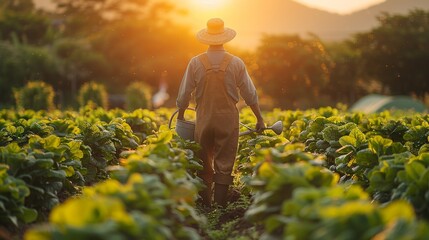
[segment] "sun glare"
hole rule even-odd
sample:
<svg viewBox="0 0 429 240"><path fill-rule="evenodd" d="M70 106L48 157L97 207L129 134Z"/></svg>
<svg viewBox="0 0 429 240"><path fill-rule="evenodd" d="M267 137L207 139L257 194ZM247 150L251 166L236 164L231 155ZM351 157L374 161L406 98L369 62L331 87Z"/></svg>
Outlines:
<svg viewBox="0 0 429 240"><path fill-rule="evenodd" d="M193 4L198 8L210 8L208 9L218 8L222 7L225 3L226 0L192 0Z"/></svg>

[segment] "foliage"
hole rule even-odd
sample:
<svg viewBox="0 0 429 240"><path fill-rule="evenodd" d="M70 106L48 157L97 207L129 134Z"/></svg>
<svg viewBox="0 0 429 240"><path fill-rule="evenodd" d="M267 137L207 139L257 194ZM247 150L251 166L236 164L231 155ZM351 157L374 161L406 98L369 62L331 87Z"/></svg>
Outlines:
<svg viewBox="0 0 429 240"><path fill-rule="evenodd" d="M30 189L31 193L28 197L26 205L41 210L48 210L59 203L59 194L62 190L71 192L76 191L70 181L70 180L83 181L81 171L81 166L80 159L83 155L80 149L80 142L70 141L61 143L61 139L53 135L43 138L36 135L29 138L28 145L21 147L16 143L11 143L4 147L0 147L0 162L9 165L8 173L13 177L24 180L26 184Z"/></svg>
<svg viewBox="0 0 429 240"><path fill-rule="evenodd" d="M296 36L279 35L281 36L271 35L263 38L256 54L258 68L255 73L255 78L259 80L260 86L266 94L271 95L280 107L287 108L297 108L308 107L305 105L298 105L306 100L302 97L313 100L313 101L321 97L323 91L329 83L331 69L333 63L320 40L315 37L307 40Z"/></svg>
<svg viewBox="0 0 429 240"><path fill-rule="evenodd" d="M126 92L126 108L128 111L132 111L141 108L146 109L150 109L151 107L151 88L142 82L134 82L127 87Z"/></svg>
<svg viewBox="0 0 429 240"><path fill-rule="evenodd" d="M181 13L168 1L163 1L103 0L90 1L82 0L55 0L62 16L66 16L64 20L64 35L71 38L90 39L90 47L95 54L100 54L109 65L105 67L105 72L109 72L108 79L103 77L103 81L108 81L107 86L119 94L123 94L127 86L133 82L144 79L147 84L154 88L158 86L158 82L163 72L168 72L168 83L171 94L177 92L181 77L191 54L196 54L205 48L201 45L195 45L194 37L187 27L174 23L169 18ZM175 44L171 44L171 39L175 39Z"/></svg>
<svg viewBox="0 0 429 240"><path fill-rule="evenodd" d="M108 66L106 60L102 54L95 52L89 41L85 39L79 40L66 38L62 38L54 41L52 48L52 53L56 58L59 64L59 69L63 83L57 87L63 92L65 100L68 100L66 103L74 103L78 90L77 88L88 79L93 79L97 81L105 80L111 70Z"/></svg>
<svg viewBox="0 0 429 240"><path fill-rule="evenodd" d="M424 239L428 238L427 223L429 206L427 206L429 166L429 118L427 114L397 114L386 112L369 115L343 112L333 108L323 108L304 111L282 111L277 109L263 115L267 123L281 120L285 127L279 136L267 130L262 134L253 134L241 137L238 155L234 172L236 176L234 189L242 198L223 209L208 213L209 221L208 226L199 212L207 213L195 205L202 182L197 176L202 166L195 153L199 151L199 146L194 142L183 140L165 125L174 109L159 109L155 112L140 109L130 113L117 109L108 111L101 108L83 107L79 112L65 111L0 111L0 162L6 166L0 172L0 178L9 184L4 198L0 197L0 212L2 203L11 205L1 223L21 226L27 221L34 220L37 209L39 218L48 211L48 205L56 205L50 216L49 223L34 226L26 235L26 239L84 239L95 238L120 239L153 237L163 239L237 238L242 239L370 239L407 239ZM250 126L254 123L254 117L249 109L241 111L240 122ZM63 198L75 193L83 184L92 185L83 188L82 193L59 204ZM18 188L21 194L9 195ZM244 228L248 229L240 236Z"/></svg>
<svg viewBox="0 0 429 240"><path fill-rule="evenodd" d="M315 111L304 111L301 118L286 124L296 128L297 132L286 130L283 135L293 137L294 144L276 142L276 138L267 141L263 136L243 139L240 145L244 147L251 142L250 149L242 148L239 154L238 172L242 174L241 178L253 193L253 201L246 213L246 218L253 222L265 224L262 239L294 238L299 239L366 239L374 237L382 237L388 239L397 239L408 235L414 238L425 238L429 233L423 227L426 223L419 221L417 217L427 218L425 199L427 188L424 144L428 141L425 129L427 118L416 114L409 118L397 119L385 113L374 116L366 116L339 112L334 109L319 109ZM419 142L418 146L422 146L421 155L414 159L407 146L413 146L414 141ZM279 117L285 119L294 119L296 112L283 111L274 113ZM380 206L377 202L371 203L371 198L387 204ZM346 185L337 185L337 181L347 183ZM247 121L248 116L242 116L242 121ZM313 152L314 157L306 151Z"/></svg>
<svg viewBox="0 0 429 240"><path fill-rule="evenodd" d="M26 233L25 239L50 239L54 238L63 239L89 239L95 236L104 239L125 239L129 238L138 239L146 238L153 239L201 239L194 228L203 223L205 219L198 215L193 207L197 196L198 187L202 184L194 172L202 167L193 158L192 151L167 145L173 138L172 132L163 126L157 135L148 139L147 145L143 145L134 151L128 151L123 153L122 167L112 168L112 179L84 189L83 195L78 198L69 200L52 211L48 227L36 227ZM76 214L79 210L81 205L85 206L84 214Z"/></svg>
<svg viewBox="0 0 429 240"><path fill-rule="evenodd" d="M333 102L338 103L338 102L350 104L355 102L369 91L366 85L362 84L363 80L361 76L362 75L359 63L359 55L357 50L353 46L350 40L349 41L330 43L326 43L326 50L331 57L334 64L330 75L330 83L325 87L325 91L332 98Z"/></svg>
<svg viewBox="0 0 429 240"><path fill-rule="evenodd" d="M391 94L398 95L402 94L407 95L414 94L422 98L429 88L428 80L429 72L425 64L428 61L429 51L428 45L429 41L429 13L422 10L415 10L406 15L394 15L386 13L382 15L378 18L380 25L368 32L357 34L354 39L354 47L360 54L360 61L362 62L364 71L370 77L374 77L390 90Z"/></svg>
<svg viewBox="0 0 429 240"><path fill-rule="evenodd" d="M4 164L0 164L0 223L7 225L12 224L17 227L20 221L27 223L29 223L35 220L37 216L37 212L36 210L25 207L24 202L26 197L30 194L30 190L26 185L24 181L21 180L8 175L7 171L9 167Z"/></svg>
<svg viewBox="0 0 429 240"><path fill-rule="evenodd" d="M12 104L13 97L12 92L12 88L21 88L26 85L29 79L40 79L56 88L62 80L59 77L59 72L58 65L54 56L45 48L40 48L27 45L17 44L12 44L0 42L0 89L3 93L0 97L2 103L7 103Z"/></svg>
<svg viewBox="0 0 429 240"><path fill-rule="evenodd" d="M10 206L9 210L5 212L5 219L1 219L2 223L13 224L20 228L23 223L35 220L31 218L37 209L40 221L47 212L65 198L78 192L81 186L92 184L108 177L107 169L108 165L117 165L119 161L119 156L122 151L136 149L139 143L146 138L138 139L124 118L134 118L138 116L146 121L144 127L150 128L158 126L152 112L148 111L142 112L138 115L129 115L122 111L107 111L100 108L89 111L82 111L81 115L76 112L66 112L54 111L50 112L29 110L23 111L1 110L0 133L0 163L5 164L6 183L13 182L6 188L12 191L15 183L20 191L19 195L14 194L15 199L5 192L4 204ZM152 132L153 128L146 130ZM145 113L149 117L144 117Z"/></svg>
<svg viewBox="0 0 429 240"><path fill-rule="evenodd" d="M23 88L16 90L14 94L15 96L16 104L17 108L30 109L38 111L39 110L50 110L54 109L54 101L55 93L53 87L41 81L29 81Z"/></svg>
<svg viewBox="0 0 429 240"><path fill-rule="evenodd" d="M90 105L96 107L101 107L105 109L107 109L108 105L108 99L107 92L104 86L104 85L94 82L89 82L82 85L79 91L78 100L79 103L81 107L88 105Z"/></svg>
<svg viewBox="0 0 429 240"><path fill-rule="evenodd" d="M29 0L4 0L2 5L0 5L0 12L1 16L0 21L0 40L12 42L18 41L22 43L29 44L41 45L50 41L52 36L51 26L49 17L47 15L36 12L33 1Z"/></svg>

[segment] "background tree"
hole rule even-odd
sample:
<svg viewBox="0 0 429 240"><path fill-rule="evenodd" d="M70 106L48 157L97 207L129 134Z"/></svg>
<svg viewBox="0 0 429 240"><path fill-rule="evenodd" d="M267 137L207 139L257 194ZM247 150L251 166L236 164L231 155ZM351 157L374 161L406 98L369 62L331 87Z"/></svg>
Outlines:
<svg viewBox="0 0 429 240"><path fill-rule="evenodd" d="M58 60L60 71L62 81L56 84L58 90L62 95L64 99L63 102L68 105L75 105L73 100L77 94L77 90L79 87L90 79L97 81L104 81L112 71L110 65L102 54L94 50L91 46L90 42L83 39L76 39L64 38L56 41L52 47L53 53Z"/></svg>
<svg viewBox="0 0 429 240"><path fill-rule="evenodd" d="M414 94L422 99L429 90L429 70L428 66L429 58L429 13L422 10L415 10L406 15L393 15L385 13L378 18L381 25L368 32L357 34L354 39L354 46L359 53L362 66L368 78L373 77L380 81L383 86L392 94L396 95L401 94L409 95Z"/></svg>
<svg viewBox="0 0 429 240"><path fill-rule="evenodd" d="M9 41L9 42L18 41L22 43L34 44L41 45L53 40L53 34L49 17L42 12L36 11L32 0L3 0L0 4L0 40Z"/></svg>
<svg viewBox="0 0 429 240"><path fill-rule="evenodd" d="M56 0L60 12L59 17L66 16L62 20L64 24L64 36L73 39L77 38L89 43L87 54L93 52L101 56L108 65L104 72L100 69L91 72L94 76L86 79L94 79L104 83L109 92L113 94L123 94L130 83L144 79L147 84L156 91L162 74L168 72L166 79L170 96L175 96L182 76L187 63L192 56L204 48L203 44L198 44L194 38L194 34L190 32L188 27L182 26L169 21L170 17L177 13L173 7L165 1L143 0L144 1L127 0ZM83 76L82 80L78 80L78 86L86 81Z"/></svg>
<svg viewBox="0 0 429 240"><path fill-rule="evenodd" d="M275 35L266 35L263 38L256 54L258 68L254 73L262 88L265 93L273 97L278 106L289 108L304 108L309 106L312 101L321 103L320 98L324 95L323 91L329 83L330 74L333 64L323 45L320 40L313 36L308 40L301 39L299 36Z"/></svg>
<svg viewBox="0 0 429 240"><path fill-rule="evenodd" d="M327 85L324 92L329 95L333 102L341 102L347 104L352 104L368 92L369 89L365 88L366 83L360 74L358 67L358 53L351 45L351 41L349 41L330 43L325 46L334 63L330 76L330 84Z"/></svg>
<svg viewBox="0 0 429 240"><path fill-rule="evenodd" d="M0 90L2 94L0 94L0 100L2 104L13 104L13 99L12 88L19 88L25 85L29 81L33 79L39 79L43 80L51 85L56 89L61 83L61 76L59 70L59 63L53 54L46 48L41 48L23 44L13 44L2 42L0 42Z"/></svg>

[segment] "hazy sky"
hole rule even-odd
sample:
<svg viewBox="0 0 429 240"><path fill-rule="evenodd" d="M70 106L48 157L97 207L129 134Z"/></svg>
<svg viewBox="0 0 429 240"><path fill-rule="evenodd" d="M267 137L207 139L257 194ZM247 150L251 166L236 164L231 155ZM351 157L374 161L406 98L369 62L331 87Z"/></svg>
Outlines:
<svg viewBox="0 0 429 240"><path fill-rule="evenodd" d="M369 6L380 3L386 0L294 0L308 6L342 14L347 14L354 11L363 9ZM229 1L234 1L232 0L187 0L196 5L203 5L215 7L219 7L225 4ZM39 4L45 5L50 0L33 0Z"/></svg>
<svg viewBox="0 0 429 240"><path fill-rule="evenodd" d="M263 4L269 4L271 0L261 1L263 0L181 0L168 0L179 4L179 8L183 7L188 10L189 15L185 16L182 20L189 26L192 32L196 32L205 26L207 19L214 16L223 18L228 24L228 26L233 27L240 33L237 37L235 41L244 47L252 47L259 41L260 33L255 31L251 28L240 28L239 24L235 24L240 18L233 14L231 14L231 11L238 12L234 10L236 6L243 6L242 2L250 1ZM342 14L346 14L364 9L372 5L378 4L387 0L295 0L295 1L311 7ZM51 0L34 0L39 6L41 5L46 7ZM269 32L269 27L267 26L267 32ZM254 7L256 4L249 4ZM151 2L156 2L156 0L151 0Z"/></svg>
<svg viewBox="0 0 429 240"><path fill-rule="evenodd" d="M384 0L293 0L299 2L306 5L311 7L329 11L342 14L346 14L369 7L369 6L377 4L386 1ZM220 8L224 7L230 3L228 2L233 0L186 0L183 2L188 2L192 6L199 7ZM270 1L265 1L266 3Z"/></svg>
<svg viewBox="0 0 429 240"><path fill-rule="evenodd" d="M300 2L307 5L329 11L338 13L345 14L368 7L369 6L380 3L386 1L384 0L297 0L295 1Z"/></svg>

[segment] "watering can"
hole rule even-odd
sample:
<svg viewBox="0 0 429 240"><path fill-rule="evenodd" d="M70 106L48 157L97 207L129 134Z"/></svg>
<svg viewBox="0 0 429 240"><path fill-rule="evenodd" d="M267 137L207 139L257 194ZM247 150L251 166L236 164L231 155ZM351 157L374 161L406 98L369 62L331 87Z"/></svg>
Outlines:
<svg viewBox="0 0 429 240"><path fill-rule="evenodd" d="M177 119L175 128L178 135L184 139L193 141L194 139L195 126L195 122L185 120ZM172 114L172 115L169 121L169 128L171 129L172 122L175 116L179 111L179 109ZM195 111L195 109L191 108L187 108L187 110L191 110Z"/></svg>
<svg viewBox="0 0 429 240"><path fill-rule="evenodd" d="M195 122L185 120L177 119L175 128L178 135L184 139L193 141L194 139L195 126ZM261 130L266 130L268 129L273 131L278 135L282 134L283 129L283 125L281 121L278 121L272 125ZM258 131L255 129L253 129L241 123L240 124L248 129L248 131L243 132L239 133L239 136L243 136ZM172 123L175 116L179 111L180 110L176 110L172 115L169 121L169 127L171 130ZM187 108L187 110L190 110L195 111L195 109L191 108Z"/></svg>
<svg viewBox="0 0 429 240"><path fill-rule="evenodd" d="M283 126L282 121L277 121L271 126L263 128L262 130L266 130L269 129L273 131L278 135L280 135L283 131ZM240 136L246 135L257 131L256 129L252 129L245 125L241 123L239 124L245 127L250 130L244 132L240 132L239 135Z"/></svg>

